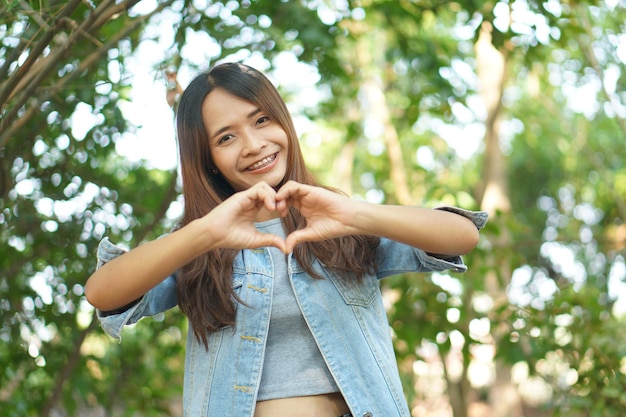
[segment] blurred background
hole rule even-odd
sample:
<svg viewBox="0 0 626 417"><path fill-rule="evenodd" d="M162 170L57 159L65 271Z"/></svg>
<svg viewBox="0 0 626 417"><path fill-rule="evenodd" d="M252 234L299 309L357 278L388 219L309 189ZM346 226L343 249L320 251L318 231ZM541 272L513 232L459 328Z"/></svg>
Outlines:
<svg viewBox="0 0 626 417"><path fill-rule="evenodd" d="M95 267L95 248L103 236L130 248L168 231L182 213L173 116L179 95L195 74L221 61L242 61L268 74L290 105L308 164L322 182L370 202L433 207L446 204L489 211L491 218L477 249L464 258L470 269L466 274L411 274L389 278L382 284L405 390L414 417L465 417L626 416L626 4L621 0L592 1L278 0L241 1L3 0L0 4L0 410L1 416L180 416L186 322L177 309L125 329L121 345L102 332L84 296L83 285Z"/></svg>

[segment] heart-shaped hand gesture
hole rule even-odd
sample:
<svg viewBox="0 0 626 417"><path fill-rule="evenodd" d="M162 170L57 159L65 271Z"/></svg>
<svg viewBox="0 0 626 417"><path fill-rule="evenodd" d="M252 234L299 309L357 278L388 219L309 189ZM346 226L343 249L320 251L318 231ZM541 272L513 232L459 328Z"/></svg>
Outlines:
<svg viewBox="0 0 626 417"><path fill-rule="evenodd" d="M298 243L309 241L318 241L330 239L359 232L349 225L354 219L356 211L356 202L343 195L333 192L321 187L317 187L301 184L294 181L290 181L279 189L276 195L277 209L281 215L285 215L289 207L296 207L306 219L307 223L306 227L292 232L285 240L287 252L291 252Z"/></svg>
<svg viewBox="0 0 626 417"><path fill-rule="evenodd" d="M353 201L346 197L323 188L306 185L291 181L276 191L265 182L259 183L248 189L235 194L214 209L202 219L211 223L209 228L213 247L240 249L268 246L275 246L285 253L290 253L298 243L309 241L319 241L357 232L347 225L354 213ZM307 226L290 234L285 240L275 235L259 232L255 227L254 223L260 213L275 213L282 217L287 214L289 207L296 207L307 220Z"/></svg>

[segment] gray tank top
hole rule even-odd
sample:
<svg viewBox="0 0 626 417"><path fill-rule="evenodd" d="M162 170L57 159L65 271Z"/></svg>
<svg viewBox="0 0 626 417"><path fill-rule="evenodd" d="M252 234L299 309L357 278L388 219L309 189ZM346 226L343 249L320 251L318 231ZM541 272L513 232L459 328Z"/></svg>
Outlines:
<svg viewBox="0 0 626 417"><path fill-rule="evenodd" d="M266 344L264 363L258 397L258 401L299 396L315 395L338 392L339 390L302 315L288 278L287 258L278 248L269 247L274 266L274 280L272 306L268 338ZM256 228L265 233L271 233L284 238L285 234L280 218L257 223Z"/></svg>

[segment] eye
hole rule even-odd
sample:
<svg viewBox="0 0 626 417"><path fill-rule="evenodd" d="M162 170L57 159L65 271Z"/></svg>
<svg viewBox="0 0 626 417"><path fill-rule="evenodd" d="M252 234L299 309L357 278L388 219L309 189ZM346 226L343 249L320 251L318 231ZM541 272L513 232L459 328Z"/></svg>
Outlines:
<svg viewBox="0 0 626 417"><path fill-rule="evenodd" d="M266 116L261 116L256 120L256 124L257 126L265 124L269 122L270 120L270 118Z"/></svg>
<svg viewBox="0 0 626 417"><path fill-rule="evenodd" d="M234 136L230 134L228 134L219 138L217 142L217 145L226 143L231 140Z"/></svg>

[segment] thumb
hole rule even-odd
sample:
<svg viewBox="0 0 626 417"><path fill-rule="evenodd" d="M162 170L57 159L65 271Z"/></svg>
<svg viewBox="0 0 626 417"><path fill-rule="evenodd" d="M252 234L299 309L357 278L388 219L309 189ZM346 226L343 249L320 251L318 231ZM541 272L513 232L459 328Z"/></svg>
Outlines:
<svg viewBox="0 0 626 417"><path fill-rule="evenodd" d="M258 247L269 246L273 246L277 248L286 255L288 253L285 240L280 237L276 235L271 234L261 233L261 237L258 241L259 243Z"/></svg>
<svg viewBox="0 0 626 417"><path fill-rule="evenodd" d="M311 232L307 229L299 229L289 234L285 240L285 242L287 253L291 253L297 244L303 242L315 240L316 235Z"/></svg>

